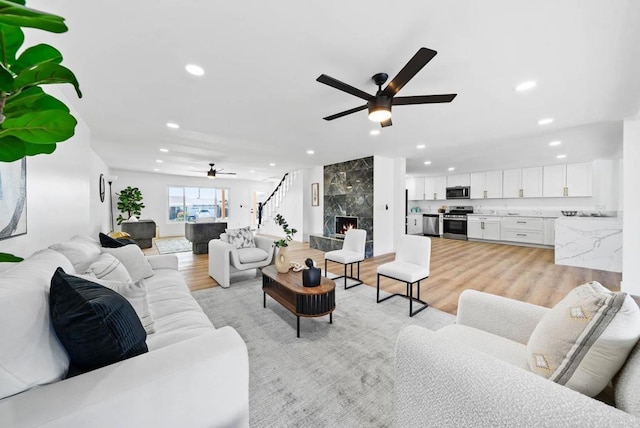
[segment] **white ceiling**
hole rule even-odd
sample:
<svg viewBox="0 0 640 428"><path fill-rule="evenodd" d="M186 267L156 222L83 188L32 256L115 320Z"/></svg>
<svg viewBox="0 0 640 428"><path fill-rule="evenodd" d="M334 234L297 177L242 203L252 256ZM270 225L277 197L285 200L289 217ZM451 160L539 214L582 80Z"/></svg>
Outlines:
<svg viewBox="0 0 640 428"><path fill-rule="evenodd" d="M620 155L623 118L634 116L640 108L640 0L479 0L390 2L377 0L241 1L136 1L28 0L28 6L64 16L71 31L58 35L28 33L28 42L44 40L63 51L65 65L76 73L85 97L77 100L70 85L62 89L69 102L90 128L94 148L111 168L182 175L204 175L210 162L247 180L277 177L290 170L374 155L407 158L408 175L444 174L451 165L459 172L581 161ZM376 88L369 78L376 72L387 72L391 79L422 45L439 53L398 95L459 94L453 103L394 107L393 124L375 137L368 132L379 127L367 119L366 110L328 123L321 118L363 104L362 100L314 81L322 72L372 94ZM186 74L184 65L195 62L206 70L202 78ZM524 80L537 80L537 88L518 94L513 87ZM553 116L555 123L542 127L536 121ZM170 120L182 126L174 131L164 125ZM559 139L564 143L552 149L548 142ZM560 152L568 156L564 160L555 159Z"/></svg>

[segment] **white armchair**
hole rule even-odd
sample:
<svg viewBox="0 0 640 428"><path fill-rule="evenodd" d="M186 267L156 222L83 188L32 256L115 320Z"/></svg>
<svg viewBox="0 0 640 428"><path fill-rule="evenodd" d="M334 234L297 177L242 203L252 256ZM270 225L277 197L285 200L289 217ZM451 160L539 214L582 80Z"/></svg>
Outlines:
<svg viewBox="0 0 640 428"><path fill-rule="evenodd" d="M504 427L508 426L563 427L601 427L605 426L632 427L640 426L640 344L635 346L624 365L613 380L615 407L556 383L529 371L526 359L526 344L533 330L549 309L535 305L472 290L465 290L460 297L456 324L434 331L417 326L407 327L401 331L396 344L395 412L395 427Z"/></svg>
<svg viewBox="0 0 640 428"><path fill-rule="evenodd" d="M208 257L209 265L209 276L219 283L221 287L226 288L230 287L230 277L232 273L245 270L261 268L268 265L272 262L274 250L274 241L268 238L259 236L254 237L256 247L237 249L234 245L229 243L227 233L222 233L219 238L209 241L208 247L209 253Z"/></svg>

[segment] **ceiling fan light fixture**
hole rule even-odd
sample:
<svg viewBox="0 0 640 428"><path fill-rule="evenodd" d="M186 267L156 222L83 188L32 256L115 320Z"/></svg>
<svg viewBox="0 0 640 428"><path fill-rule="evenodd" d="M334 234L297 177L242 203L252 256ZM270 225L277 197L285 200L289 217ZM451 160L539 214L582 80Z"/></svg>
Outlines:
<svg viewBox="0 0 640 428"><path fill-rule="evenodd" d="M391 98L383 95L379 95L367 102L369 113L368 117L370 121L378 122L383 122L391 118Z"/></svg>

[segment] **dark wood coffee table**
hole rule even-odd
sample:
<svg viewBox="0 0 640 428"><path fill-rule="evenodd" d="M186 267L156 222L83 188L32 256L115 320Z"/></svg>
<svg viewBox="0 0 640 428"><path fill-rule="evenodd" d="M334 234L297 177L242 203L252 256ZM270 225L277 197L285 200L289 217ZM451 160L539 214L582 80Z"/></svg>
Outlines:
<svg viewBox="0 0 640 428"><path fill-rule="evenodd" d="M304 287L302 284L302 272L298 272L278 273L274 265L270 265L262 268L263 282L263 307L266 308L266 296L267 294L296 316L297 320L297 337L300 337L300 317L317 317L329 314L330 323L332 323L332 313L335 308L335 282L322 276L320 285L313 287Z"/></svg>

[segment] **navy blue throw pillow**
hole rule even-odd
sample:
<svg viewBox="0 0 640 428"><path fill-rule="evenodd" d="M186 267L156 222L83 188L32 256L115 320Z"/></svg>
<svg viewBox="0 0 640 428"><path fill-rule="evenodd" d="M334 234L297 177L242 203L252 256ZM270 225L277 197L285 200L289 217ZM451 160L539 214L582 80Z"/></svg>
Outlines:
<svg viewBox="0 0 640 428"><path fill-rule="evenodd" d="M117 248L122 247L126 245L132 244L136 244L135 240L130 239L126 238L119 238L115 239L103 233L99 233L99 240L102 247L107 248Z"/></svg>
<svg viewBox="0 0 640 428"><path fill-rule="evenodd" d="M146 333L137 314L129 302L117 292L82 278L66 274L62 268L58 268L52 278L49 298L50 312L54 330L69 355L73 367L81 371L89 371L148 352L146 342Z"/></svg>

